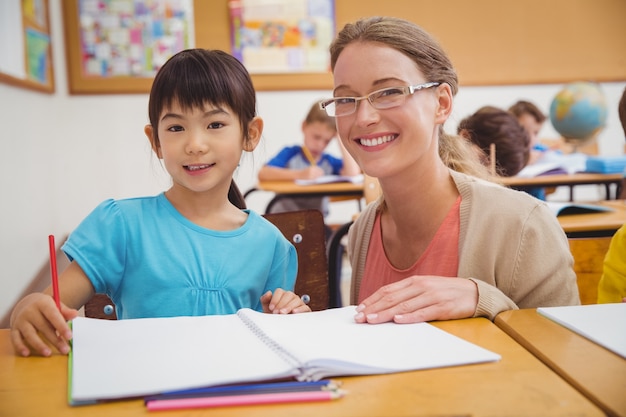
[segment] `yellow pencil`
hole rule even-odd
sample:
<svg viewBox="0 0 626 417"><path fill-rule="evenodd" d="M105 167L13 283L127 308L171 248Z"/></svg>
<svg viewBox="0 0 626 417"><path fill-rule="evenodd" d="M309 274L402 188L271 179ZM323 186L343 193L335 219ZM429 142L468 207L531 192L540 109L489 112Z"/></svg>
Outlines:
<svg viewBox="0 0 626 417"><path fill-rule="evenodd" d="M303 153L311 165L312 166L313 166L317 165L317 163L310 151L304 146L301 147Z"/></svg>

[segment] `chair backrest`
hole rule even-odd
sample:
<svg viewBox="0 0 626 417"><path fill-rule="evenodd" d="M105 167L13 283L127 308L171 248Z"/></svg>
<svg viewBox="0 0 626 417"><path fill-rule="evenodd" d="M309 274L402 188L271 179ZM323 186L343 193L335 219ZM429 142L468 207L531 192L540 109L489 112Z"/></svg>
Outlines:
<svg viewBox="0 0 626 417"><path fill-rule="evenodd" d="M278 227L286 238L295 246L298 256L298 272L295 287L295 293L302 296L308 295L310 299L308 304L313 311L322 310L329 308L329 298L328 265L326 251L326 232L322 213L317 210L303 210L288 212L265 214L264 217Z"/></svg>
<svg viewBox="0 0 626 417"><path fill-rule="evenodd" d="M380 185L377 178L366 175L364 175L364 195L365 203L368 204L373 201L374 201L380 196L381 192Z"/></svg>
<svg viewBox="0 0 626 417"><path fill-rule="evenodd" d="M571 252L574 258L574 270L577 277L577 282L582 305L597 303L598 286L602 273L604 259L609 247L611 237L600 237L596 238L570 238L569 243Z"/></svg>
<svg viewBox="0 0 626 417"><path fill-rule="evenodd" d="M313 311L327 309L329 305L328 267L326 251L326 240L323 214L317 210L305 210L299 211L265 214L265 218L276 226L283 234L296 248L298 257L298 272L295 287L295 293L302 296L308 295L309 300L308 304ZM103 294L97 294L85 305L84 312L87 317L106 319L116 319L115 308L109 297Z"/></svg>

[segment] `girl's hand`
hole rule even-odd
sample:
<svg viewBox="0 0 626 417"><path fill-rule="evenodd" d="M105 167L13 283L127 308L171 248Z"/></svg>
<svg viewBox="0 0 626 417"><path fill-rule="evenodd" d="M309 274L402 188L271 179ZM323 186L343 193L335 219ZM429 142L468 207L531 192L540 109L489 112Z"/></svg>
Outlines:
<svg viewBox="0 0 626 417"><path fill-rule="evenodd" d="M51 345L56 347L60 353L67 354L70 349L68 342L73 337L67 322L78 315L78 311L70 308L61 303L61 312L57 307L52 297L43 293L35 293L27 296L18 302L11 315L11 340L16 353L22 356L28 356L32 353L37 353L46 357L52 354Z"/></svg>
<svg viewBox="0 0 626 417"><path fill-rule="evenodd" d="M302 313L311 311L310 307L304 303L304 301L294 293L290 291L285 291L279 288L273 293L268 291L260 297L263 308L263 312L268 313L279 314Z"/></svg>
<svg viewBox="0 0 626 417"><path fill-rule="evenodd" d="M369 297L364 300L357 308L356 323L380 323L392 321L398 323L412 323L465 318L473 316L478 303L478 290L476 284L470 279L432 276L412 276L399 281L382 287Z"/></svg>

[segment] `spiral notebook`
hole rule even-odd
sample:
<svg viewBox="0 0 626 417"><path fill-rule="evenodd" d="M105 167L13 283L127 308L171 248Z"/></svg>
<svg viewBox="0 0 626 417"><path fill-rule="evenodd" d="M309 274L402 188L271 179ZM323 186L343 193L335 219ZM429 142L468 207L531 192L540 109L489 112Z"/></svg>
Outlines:
<svg viewBox="0 0 626 417"><path fill-rule="evenodd" d="M496 361L500 359L499 355L457 337L426 323L400 325L392 323L376 325L354 323L355 306L293 315L264 314L245 308L233 315L138 319L112 321L80 317L73 320L73 346L69 362L69 403L75 405L96 401L145 396L168 391L240 383L293 378L300 380L317 380L332 376L379 374Z"/></svg>

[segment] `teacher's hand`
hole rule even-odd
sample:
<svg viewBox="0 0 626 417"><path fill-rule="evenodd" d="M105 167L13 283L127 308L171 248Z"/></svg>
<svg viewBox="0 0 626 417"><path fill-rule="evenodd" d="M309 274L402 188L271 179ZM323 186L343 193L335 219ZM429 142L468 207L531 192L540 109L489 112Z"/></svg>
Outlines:
<svg viewBox="0 0 626 417"><path fill-rule="evenodd" d="M471 280L463 278L455 278L435 276L412 276L399 281L382 287L358 305L355 321L359 323L369 323L373 324L393 321L397 323L412 323L473 317L478 301L478 292L477 285Z"/></svg>

